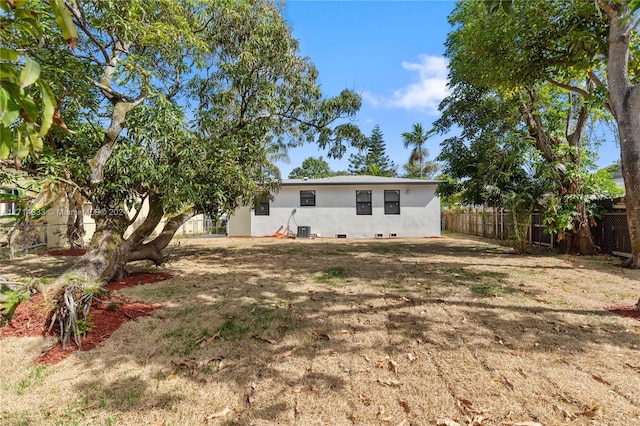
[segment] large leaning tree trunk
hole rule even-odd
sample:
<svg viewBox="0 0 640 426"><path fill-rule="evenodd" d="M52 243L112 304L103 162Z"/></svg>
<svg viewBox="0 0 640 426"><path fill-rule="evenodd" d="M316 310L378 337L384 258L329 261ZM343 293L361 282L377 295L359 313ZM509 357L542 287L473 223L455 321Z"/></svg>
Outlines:
<svg viewBox="0 0 640 426"><path fill-rule="evenodd" d="M617 3L600 1L600 7L607 12L610 21L609 32L609 52L607 68L607 76L609 88L609 99L618 128L623 176L625 184L625 200L628 225L631 241L631 258L624 262L623 266L640 270L640 88L639 84L632 84L629 73L630 39L633 29L634 20L629 18L629 6L625 2Z"/></svg>
<svg viewBox="0 0 640 426"><path fill-rule="evenodd" d="M183 222L186 214L182 213L173 216L166 221L162 230L154 239L147 241L163 217L164 211L159 194L152 193L148 198L149 211L143 221L135 227L131 235L125 237L126 230L139 218L137 214L131 219L124 213L124 209L113 208L106 211L98 208L93 210L93 217L96 223L96 229L93 235L86 254L70 267L65 275L74 275L90 281L99 282L108 282L120 279L126 275L125 266L130 262L140 260L148 260L157 265L162 264L165 259L161 251L167 247L175 233Z"/></svg>
<svg viewBox="0 0 640 426"><path fill-rule="evenodd" d="M575 121L572 126L567 125L565 136L568 144L579 152L572 158L560 158L555 149L562 142L559 138L550 136L547 132L540 114L535 108L536 102L536 91L532 88L528 88L529 101L521 100L520 111L526 124L530 136L534 141L536 147L548 165L570 162L578 164L580 160L579 151L583 149L582 144L582 138L585 130L589 115L588 109L584 104L579 107ZM597 247L593 239L590 226L590 218L588 217L585 203L578 203L573 229L563 232L567 242L566 247L567 253L572 254L592 255L597 253ZM568 179L560 169L558 175L559 182L558 189L558 194L574 194L580 190L579 184ZM566 116L571 117L572 113L570 109Z"/></svg>

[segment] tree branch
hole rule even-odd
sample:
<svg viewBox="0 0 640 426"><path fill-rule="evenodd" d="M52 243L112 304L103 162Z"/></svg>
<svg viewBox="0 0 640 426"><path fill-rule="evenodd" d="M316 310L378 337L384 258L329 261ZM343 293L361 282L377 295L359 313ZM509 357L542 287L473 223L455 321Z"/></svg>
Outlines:
<svg viewBox="0 0 640 426"><path fill-rule="evenodd" d="M568 84L560 82L557 81L549 77L547 77L547 81L553 85L564 89L578 94L586 98L589 94L587 91L581 88Z"/></svg>

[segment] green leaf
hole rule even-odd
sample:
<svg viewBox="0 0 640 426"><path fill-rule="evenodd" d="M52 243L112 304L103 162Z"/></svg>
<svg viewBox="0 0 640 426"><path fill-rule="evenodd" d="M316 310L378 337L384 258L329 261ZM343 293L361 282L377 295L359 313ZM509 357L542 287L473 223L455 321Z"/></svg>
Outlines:
<svg viewBox="0 0 640 426"><path fill-rule="evenodd" d="M52 91L49 85L40 79L39 84L41 89L42 103L43 109L41 125L40 130L37 136L41 137L45 136L51 127L56 106L55 96Z"/></svg>
<svg viewBox="0 0 640 426"><path fill-rule="evenodd" d="M69 47L74 48L78 38L77 30L73 22L73 19L70 11L66 6L63 0L52 0L50 3L50 7L55 17L57 23L63 34L63 38L67 41Z"/></svg>
<svg viewBox="0 0 640 426"><path fill-rule="evenodd" d="M41 152L43 148L43 140L40 136L33 134L30 137L31 147L31 151L34 156L37 156L37 153Z"/></svg>
<svg viewBox="0 0 640 426"><path fill-rule="evenodd" d="M631 13L633 13L640 9L640 0L631 0L630 5Z"/></svg>
<svg viewBox="0 0 640 426"><path fill-rule="evenodd" d="M10 128L0 124L0 159L4 159L9 158L11 153L12 135Z"/></svg>
<svg viewBox="0 0 640 426"><path fill-rule="evenodd" d="M5 48L0 48L0 60L5 61L17 61L18 57L18 53L14 50Z"/></svg>
<svg viewBox="0 0 640 426"><path fill-rule="evenodd" d="M26 158L29 153L30 149L29 148L29 144L24 143L24 141L18 141L17 148L16 156L21 159Z"/></svg>
<svg viewBox="0 0 640 426"><path fill-rule="evenodd" d="M8 110L2 117L1 121L3 125L8 127L14 123L19 117L19 110Z"/></svg>
<svg viewBox="0 0 640 426"><path fill-rule="evenodd" d="M25 57L25 64L20 75L20 79L21 89L31 85L39 78L41 69L39 64L35 61L28 57Z"/></svg>
<svg viewBox="0 0 640 426"><path fill-rule="evenodd" d="M8 93L4 88L0 87L0 121L2 120L4 116L8 111L8 102L10 97Z"/></svg>
<svg viewBox="0 0 640 426"><path fill-rule="evenodd" d="M30 96L19 99L20 105L23 111L27 114L28 118L32 121L36 121L38 117L39 113L38 107L34 101Z"/></svg>

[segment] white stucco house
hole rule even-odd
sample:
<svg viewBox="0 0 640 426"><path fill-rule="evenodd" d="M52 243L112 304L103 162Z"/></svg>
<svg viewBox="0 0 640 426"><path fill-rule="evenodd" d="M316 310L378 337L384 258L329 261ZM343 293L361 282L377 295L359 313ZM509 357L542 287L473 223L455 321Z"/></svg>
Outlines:
<svg viewBox="0 0 640 426"><path fill-rule="evenodd" d="M254 206L242 206L229 218L227 232L230 237L247 236L257 237L274 235L277 231L282 232L287 228L299 237L360 238L390 238L440 236L440 201L435 192L439 181L369 176L337 176L317 179L295 179L283 180L279 192L273 195L273 200L262 200Z"/></svg>

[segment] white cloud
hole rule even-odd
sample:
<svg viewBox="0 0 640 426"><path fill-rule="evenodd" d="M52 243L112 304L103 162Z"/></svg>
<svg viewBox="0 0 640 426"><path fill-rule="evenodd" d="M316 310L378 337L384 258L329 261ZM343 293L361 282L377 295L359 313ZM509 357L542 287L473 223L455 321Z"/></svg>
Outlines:
<svg viewBox="0 0 640 426"><path fill-rule="evenodd" d="M391 96L380 96L364 90L362 95L364 100L375 106L382 106L396 108L402 108L408 110L415 110L431 114L436 114L438 106L441 100L449 94L447 87L447 61L444 57L438 56L432 56L423 54L419 55L417 63L403 61L402 66L405 70L418 73L418 81L407 86L393 91Z"/></svg>

